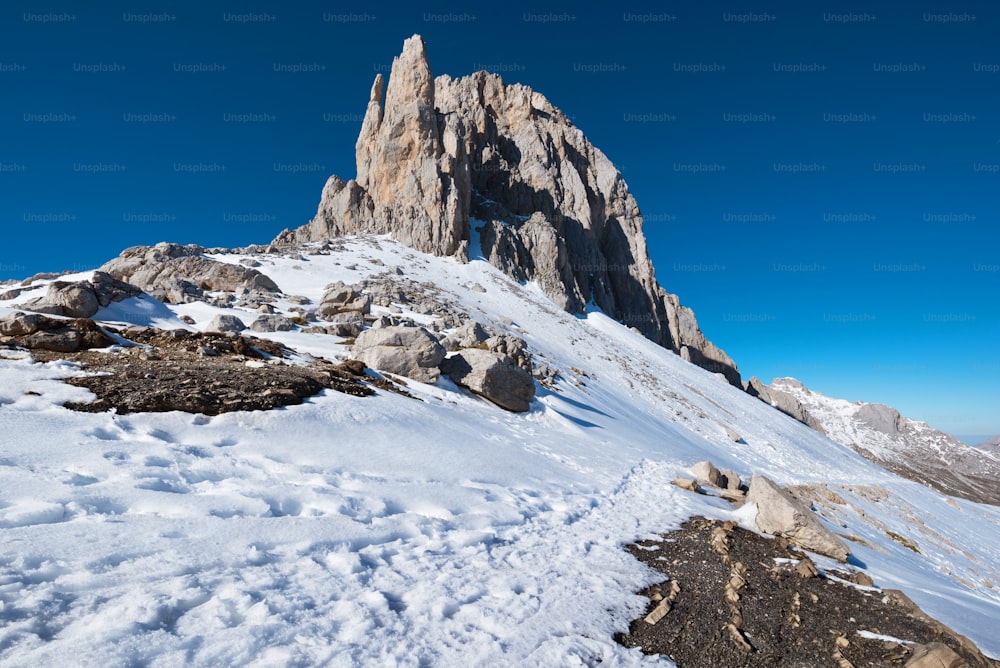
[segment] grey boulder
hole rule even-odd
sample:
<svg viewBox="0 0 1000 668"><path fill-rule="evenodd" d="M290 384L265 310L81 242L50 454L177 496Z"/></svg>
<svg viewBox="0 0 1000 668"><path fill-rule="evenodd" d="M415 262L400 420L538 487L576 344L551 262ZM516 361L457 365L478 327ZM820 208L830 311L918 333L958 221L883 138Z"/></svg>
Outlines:
<svg viewBox="0 0 1000 668"><path fill-rule="evenodd" d="M390 326L371 329L362 332L357 336L353 348L354 357L374 369L404 376L420 382L431 383L435 382L440 374L439 366L444 359L446 352L436 338L423 327Z"/></svg>
<svg viewBox="0 0 1000 668"><path fill-rule="evenodd" d="M535 394L535 385L531 374L519 365L511 356L477 348L468 348L446 359L442 365L442 369L454 382L487 399L501 407L514 412L523 412L528 411Z"/></svg>
<svg viewBox="0 0 1000 668"><path fill-rule="evenodd" d="M238 316L230 314L217 314L207 326L207 331L216 332L239 332L248 329L246 325Z"/></svg>
<svg viewBox="0 0 1000 668"><path fill-rule="evenodd" d="M274 314L276 315L261 315L250 325L250 329L254 331L263 333L289 331L293 330L295 326L293 322L283 316Z"/></svg>
<svg viewBox="0 0 1000 668"><path fill-rule="evenodd" d="M356 288L347 285L340 281L328 286L316 311L316 316L321 319L334 322L337 315L344 313L357 313L362 316L371 313L372 296L360 293Z"/></svg>
<svg viewBox="0 0 1000 668"><path fill-rule="evenodd" d="M804 549L828 556L843 562L850 555L850 551L839 538L821 524L811 511L799 500L786 490L764 476L754 475L751 479L746 501L757 505L756 524L761 531L786 538L792 543Z"/></svg>

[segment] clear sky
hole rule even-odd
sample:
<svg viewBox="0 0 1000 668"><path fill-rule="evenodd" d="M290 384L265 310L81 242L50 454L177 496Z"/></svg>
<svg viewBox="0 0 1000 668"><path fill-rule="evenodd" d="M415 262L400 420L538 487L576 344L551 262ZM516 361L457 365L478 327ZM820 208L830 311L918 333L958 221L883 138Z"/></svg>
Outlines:
<svg viewBox="0 0 1000 668"><path fill-rule="evenodd" d="M460 4L300 2L105 2L98 9L77 2L12 2L0 9L0 280L45 271L94 268L129 245L171 241L230 246L264 242L312 217L327 175L354 176L354 145L374 75L387 71L406 36L423 34L434 73L460 75L486 68L541 91L620 167L645 216L647 237L660 282L695 310L706 334L736 359L745 377L795 376L823 394L892 404L907 415L960 435L1000 434L1000 203L1000 9L993 3L721 3L613 3L597 9L574 4L496 3L489 8Z"/></svg>

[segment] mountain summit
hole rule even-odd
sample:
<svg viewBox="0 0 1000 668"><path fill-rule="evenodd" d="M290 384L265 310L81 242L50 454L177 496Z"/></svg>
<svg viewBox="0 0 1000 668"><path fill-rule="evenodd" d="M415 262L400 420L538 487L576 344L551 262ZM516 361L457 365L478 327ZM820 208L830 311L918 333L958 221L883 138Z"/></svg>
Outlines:
<svg viewBox="0 0 1000 668"><path fill-rule="evenodd" d="M590 304L698 365L721 374L738 387L741 377L732 358L704 337L692 312L658 284L647 251L640 210L618 170L570 121L542 95L520 84L506 85L499 75L481 71L465 77L432 76L423 39L416 34L405 41L402 53L394 60L387 86L380 73L375 79L356 148L357 178L347 181L332 175L325 185L316 216L305 227L281 233L274 243L291 244L362 233L386 234L420 251L467 260L480 254L517 281L535 281L556 304L572 313L583 313Z"/></svg>

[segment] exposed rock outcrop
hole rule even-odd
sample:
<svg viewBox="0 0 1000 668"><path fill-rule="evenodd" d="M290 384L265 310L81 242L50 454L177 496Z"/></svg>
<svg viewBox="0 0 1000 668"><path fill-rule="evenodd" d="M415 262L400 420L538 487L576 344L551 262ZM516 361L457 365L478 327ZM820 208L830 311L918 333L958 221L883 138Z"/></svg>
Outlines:
<svg viewBox="0 0 1000 668"><path fill-rule="evenodd" d="M856 419L866 424L873 429L889 436L895 436L899 434L904 421L898 410L882 404L863 404L854 415Z"/></svg>
<svg viewBox="0 0 1000 668"><path fill-rule="evenodd" d="M765 384L754 375L744 386L746 392L784 413L821 433L826 433L821 422L809 412L795 396L779 388ZM799 382L793 379L782 379L796 384L800 387L804 387Z"/></svg>
<svg viewBox="0 0 1000 668"><path fill-rule="evenodd" d="M381 74L375 79L356 148L357 178L346 182L332 175L324 188L317 214L307 226L280 234L276 245L323 240L344 234L383 233L424 252L467 258L473 240L481 241L471 252L482 255L517 280L535 280L556 304L571 312L583 312L589 303L660 344L739 385L740 377L733 360L703 337L692 312L658 285L647 251L639 208L615 166L546 97L522 85L506 85L498 75L482 71L456 79L444 75L433 79L422 38L416 34L404 43L402 54L394 60L387 86Z"/></svg>
<svg viewBox="0 0 1000 668"><path fill-rule="evenodd" d="M34 313L13 312L0 320L0 337L9 338L9 343L32 350L69 353L92 348L103 348L113 345L114 341L94 321L87 318L63 319L52 318Z"/></svg>
<svg viewBox="0 0 1000 668"><path fill-rule="evenodd" d="M211 416L232 411L263 410L298 404L326 388L359 397L373 394L370 379L359 369L350 364L335 365L319 359L305 365L283 364L280 359L290 352L274 342L245 335L241 336L139 327L132 327L117 333L136 344L109 353L81 350L67 357L65 352L49 353L33 351L35 359L68 359L82 365L87 374L66 379L67 383L89 389L97 396L93 402L65 404L72 410L101 413L112 410L117 413L181 411Z"/></svg>
<svg viewBox="0 0 1000 668"><path fill-rule="evenodd" d="M121 301L129 297L138 296L142 291L137 287L117 279L106 272L95 271L91 279L77 282L55 281L49 284L45 295L25 303L22 307L36 312L73 318L89 318L95 315L101 307L107 307L113 302Z"/></svg>
<svg viewBox="0 0 1000 668"><path fill-rule="evenodd" d="M126 249L116 258L103 265L100 269L115 278L133 284L161 301L171 303L183 303L204 299L204 292L221 291L233 293L238 296L254 296L254 301L259 301L260 295L280 293L278 286L269 278L255 269L240 265L223 263L204 256L205 248L192 245L185 246L169 243L160 243L153 247L139 246Z"/></svg>

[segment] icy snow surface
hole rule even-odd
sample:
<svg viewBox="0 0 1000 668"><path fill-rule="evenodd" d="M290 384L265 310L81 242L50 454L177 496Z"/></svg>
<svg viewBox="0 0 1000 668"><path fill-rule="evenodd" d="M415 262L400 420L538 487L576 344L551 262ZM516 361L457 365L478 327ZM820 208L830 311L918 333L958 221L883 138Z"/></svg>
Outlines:
<svg viewBox="0 0 1000 668"><path fill-rule="evenodd" d="M432 282L481 322L512 320L538 360L561 370L556 390L540 389L529 413L513 415L460 390L444 378L436 385L409 384L419 401L384 392L365 399L329 392L289 409L208 417L179 413L126 415L75 413L59 405L90 394L58 380L81 371L67 363L39 364L9 353L0 368L0 666L275 666L670 665L669 661L615 645L611 636L642 611L646 600L631 593L659 578L620 548L628 541L675 528L692 514L748 520L721 499L682 491L668 483L702 458L746 476L760 472L784 484L827 483L850 503L818 509L827 526L853 538L854 559L883 587L901 588L930 614L976 641L989 655L1000 656L994 621L1000 617L1000 512L995 508L947 498L889 473L596 312L580 318L558 311L535 286L514 284L487 264L430 257L382 238L349 240L345 252L297 258L254 256L285 293L319 299L326 283L351 282L401 266L407 279ZM180 324L174 317L191 314L201 330L219 309L201 303L166 307L134 299L102 314L106 319ZM334 359L350 353L340 338L296 332L269 334L305 353ZM888 536L893 531L918 545L916 553ZM746 443L733 443L725 427L738 431ZM249 324L255 314L232 309ZM215 256L236 263L242 255ZM17 304L1 302L0 315Z"/></svg>

